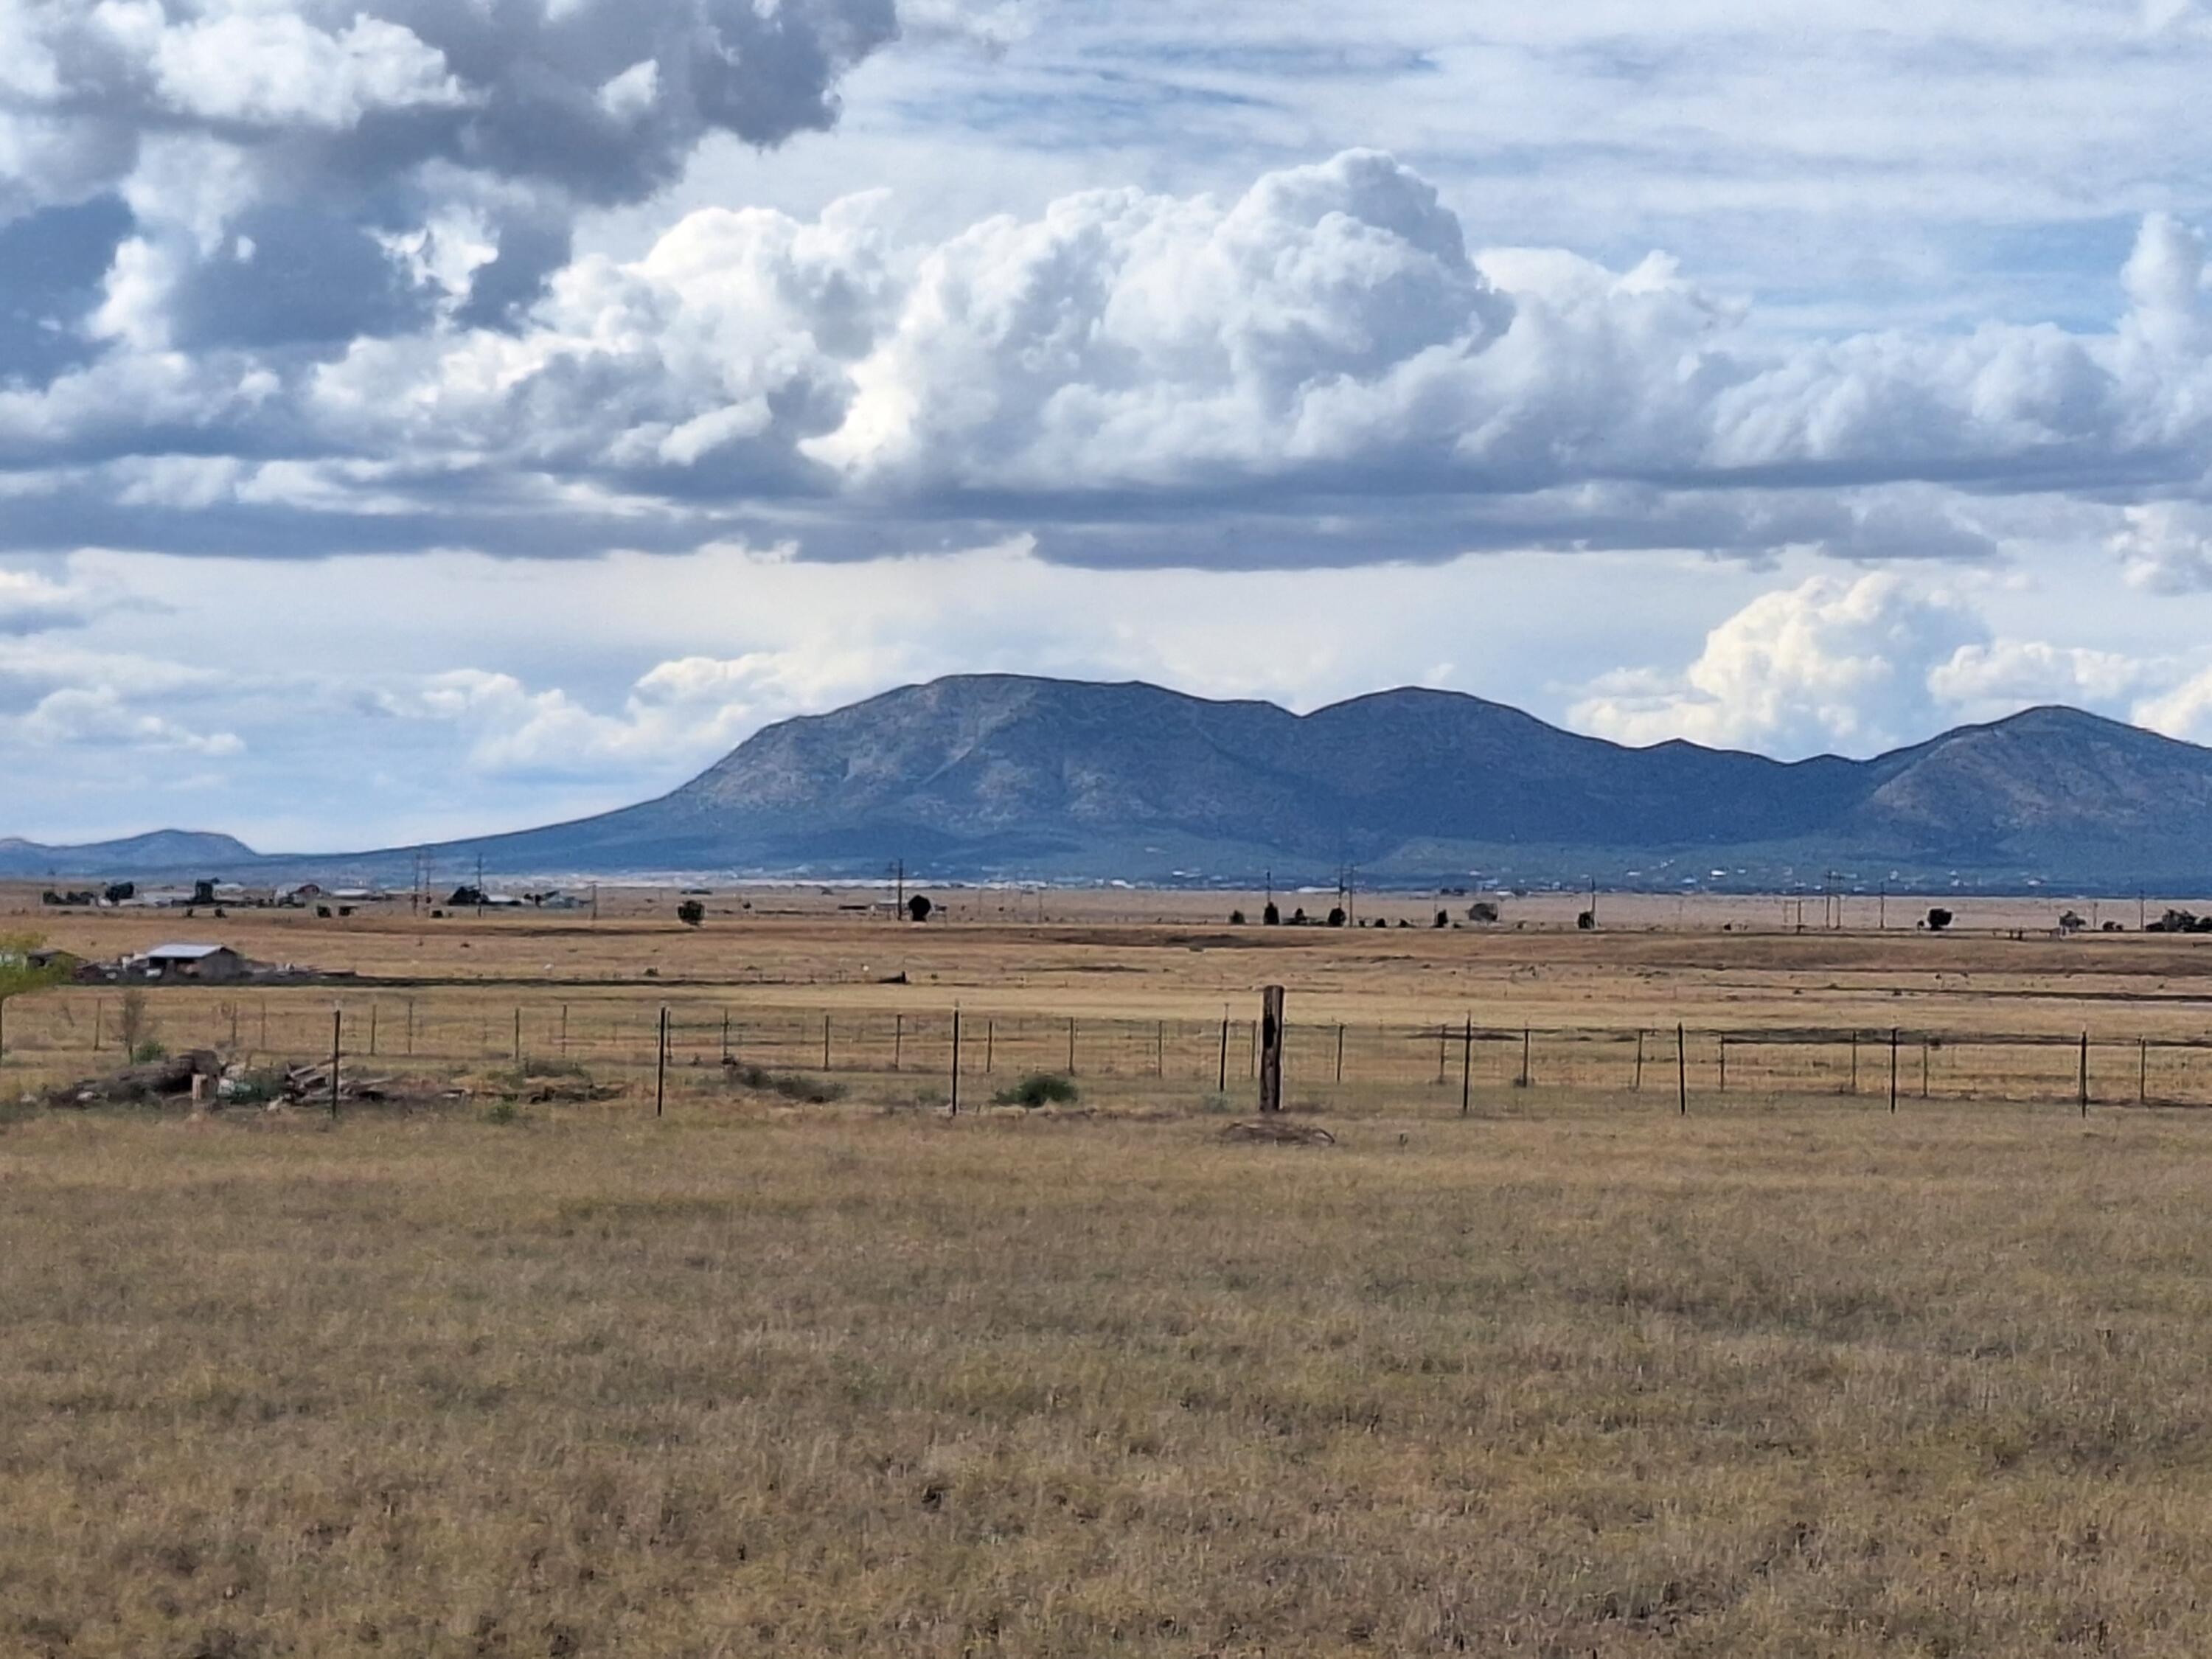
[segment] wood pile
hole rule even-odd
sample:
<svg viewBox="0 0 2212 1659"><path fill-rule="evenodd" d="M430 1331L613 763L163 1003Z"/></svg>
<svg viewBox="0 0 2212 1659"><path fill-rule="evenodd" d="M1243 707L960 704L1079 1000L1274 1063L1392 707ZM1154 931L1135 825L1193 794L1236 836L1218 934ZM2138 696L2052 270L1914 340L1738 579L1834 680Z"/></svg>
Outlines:
<svg viewBox="0 0 2212 1659"><path fill-rule="evenodd" d="M128 1066L102 1078L88 1079L56 1090L48 1097L49 1106L86 1108L102 1105L146 1103L191 1097L194 1078L208 1078L210 1089L223 1070L219 1056L210 1051L196 1050L143 1065Z"/></svg>

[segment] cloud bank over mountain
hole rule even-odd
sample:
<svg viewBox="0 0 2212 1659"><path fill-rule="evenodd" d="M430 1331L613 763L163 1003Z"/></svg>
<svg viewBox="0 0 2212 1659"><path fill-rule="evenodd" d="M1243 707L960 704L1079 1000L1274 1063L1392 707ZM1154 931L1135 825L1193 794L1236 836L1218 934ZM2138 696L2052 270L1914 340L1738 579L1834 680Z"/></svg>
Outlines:
<svg viewBox="0 0 2212 1659"><path fill-rule="evenodd" d="M2197 5L1812 3L1467 7L1429 0L1365 15L1291 0L1073 7L1001 0L0 0L0 762L52 834L143 828L112 757L157 757L163 787L250 801L254 828L292 823L285 785L331 749L365 756L394 823L532 817L636 796L774 718L969 666L1149 677L1299 705L1407 680L1460 685L1639 742L1682 734L1797 752L1911 740L1947 722L2057 697L2194 735L2212 723L2201 605L2212 586L2212 349L2197 88L2212 64L2212 26Z"/></svg>
<svg viewBox="0 0 2212 1659"><path fill-rule="evenodd" d="M1761 328L1756 300L1714 292L1664 253L1619 270L1566 250L1472 247L1466 224L1414 169L1369 149L1262 174L1235 198L1090 190L925 243L899 234L880 195L848 196L808 220L757 207L690 212L635 260L569 253L574 215L649 192L713 130L765 144L831 121L837 76L897 33L882 0L758 9L693 3L640 34L602 8L421 9L337 22L298 9L106 5L40 27L19 10L5 120L23 236L112 239L104 268L35 330L0 397L0 453L13 467L7 542L301 555L459 544L520 556L747 540L842 558L928 540L1033 532L1044 556L1083 562L1352 563L1507 546L1704 549L1759 557L1802 545L1849 558L1986 559L1996 550L1986 500L2057 492L2172 514L2196 498L2209 417L2203 241L2172 216L2150 215L2122 274L2124 305L2101 331L2026 324L1792 339ZM2132 566L2166 583L2189 561L2160 518L2113 531ZM1235 553L1191 521L1239 527Z"/></svg>

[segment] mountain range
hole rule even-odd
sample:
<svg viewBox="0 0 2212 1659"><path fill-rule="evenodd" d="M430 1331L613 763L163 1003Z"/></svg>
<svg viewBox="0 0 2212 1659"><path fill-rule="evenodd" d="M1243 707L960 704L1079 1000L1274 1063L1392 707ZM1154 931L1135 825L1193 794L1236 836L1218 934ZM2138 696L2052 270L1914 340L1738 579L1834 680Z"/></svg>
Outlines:
<svg viewBox="0 0 2212 1659"><path fill-rule="evenodd" d="M311 873L405 882L423 858L443 881L483 868L504 877L646 874L879 878L895 859L933 878L1247 882L1326 878L1347 864L1381 885L1600 880L1616 886L1760 888L1819 879L1826 870L1905 885L2200 887L2212 878L2212 750L2069 708L2040 708L1862 762L1830 757L1791 763L1679 742L1635 749L1566 732L1503 704L1419 688L1384 691L1297 716L1268 702L1209 701L1141 684L1102 684L1009 676L962 676L893 691L837 711L769 726L695 779L661 799L574 823L435 846L321 856L258 855L231 838L169 832L76 849L0 841L0 876L128 876L166 872L271 879Z"/></svg>

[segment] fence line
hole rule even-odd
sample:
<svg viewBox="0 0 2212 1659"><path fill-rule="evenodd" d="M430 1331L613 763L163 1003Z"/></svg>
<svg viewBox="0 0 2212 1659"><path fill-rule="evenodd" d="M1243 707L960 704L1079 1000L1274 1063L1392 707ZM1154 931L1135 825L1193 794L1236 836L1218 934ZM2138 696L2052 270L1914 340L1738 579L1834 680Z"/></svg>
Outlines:
<svg viewBox="0 0 2212 1659"><path fill-rule="evenodd" d="M656 1068L665 1008L667 1064L680 1072L729 1060L777 1072L943 1079L951 1075L957 1018L965 1032L959 1075L985 1082L1043 1073L1200 1092L1237 1092L1256 1079L1257 1021L1235 1018L1105 1018L1029 1012L748 1007L690 996L466 998L381 993L153 990L143 1000L153 1037L172 1050L205 1047L253 1060L327 1056L334 1005L347 1053L357 1061L393 1066L489 1066L549 1060L630 1073ZM1955 1031L1856 1027L1686 1028L1676 1024L1554 1027L1477 1025L1464 1017L1418 1024L1289 1023L1285 1035L1285 1081L1291 1103L1364 1089L1459 1103L1477 1089L1674 1096L1717 1102L1758 1095L2212 1105L2212 1036ZM55 1079L121 1065L123 997L102 988L18 998L0 1012L0 1065Z"/></svg>

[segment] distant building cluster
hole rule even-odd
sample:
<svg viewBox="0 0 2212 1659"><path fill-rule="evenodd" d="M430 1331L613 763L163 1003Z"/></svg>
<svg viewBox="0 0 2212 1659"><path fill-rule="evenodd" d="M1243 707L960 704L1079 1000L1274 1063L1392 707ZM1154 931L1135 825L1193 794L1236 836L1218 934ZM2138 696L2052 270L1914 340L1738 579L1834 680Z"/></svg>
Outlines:
<svg viewBox="0 0 2212 1659"><path fill-rule="evenodd" d="M232 946L211 942L173 942L107 962L94 962L70 951L43 948L29 954L32 967L82 984L283 985L351 976L286 964L254 963Z"/></svg>

